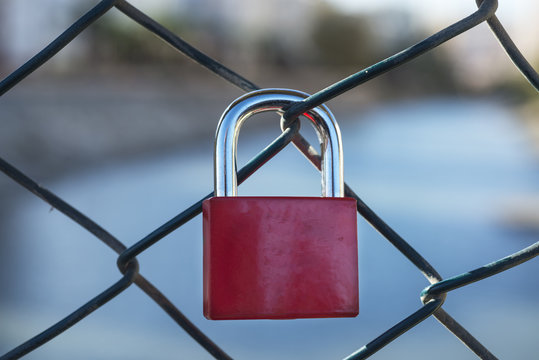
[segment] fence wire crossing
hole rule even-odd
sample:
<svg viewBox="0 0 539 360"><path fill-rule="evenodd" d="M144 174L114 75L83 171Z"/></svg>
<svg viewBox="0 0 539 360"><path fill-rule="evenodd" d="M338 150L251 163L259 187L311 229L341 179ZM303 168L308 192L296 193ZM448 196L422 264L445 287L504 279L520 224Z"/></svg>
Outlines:
<svg viewBox="0 0 539 360"><path fill-rule="evenodd" d="M52 326L1 356L0 360L17 359L34 350L60 334L105 304L134 283L160 306L168 315L211 355L219 360L232 358L199 329L162 293L140 274L136 256L147 250L157 242L201 213L202 201L214 195L209 194L176 216L130 247L126 246L99 225L53 193L42 187L11 164L0 158L0 170L13 180L61 212L95 236L119 255L117 264L122 276L109 287L72 313ZM299 115L419 56L481 23L486 22L514 64L534 88L539 91L539 76L515 45L495 15L497 0L477 0L477 11L414 45L400 52L333 84L301 101L296 102L287 109L284 115L288 125L279 137L247 163L238 173L238 183L242 182L292 141L316 167L320 168L320 157L299 132L299 122L295 121ZM423 306L345 359L364 359L370 356L413 327L432 315L481 359L497 359L494 355L477 340L442 308L448 292L507 270L533 258L539 254L539 242L514 253L473 270L445 279L407 242L367 206L351 188L345 184L345 195L357 199L357 212L417 267L430 283L420 294ZM36 55L0 82L0 95L4 94L50 59L95 21L114 7L177 50L225 80L246 91L260 89L256 85L200 51L126 1L120 0L102 0Z"/></svg>

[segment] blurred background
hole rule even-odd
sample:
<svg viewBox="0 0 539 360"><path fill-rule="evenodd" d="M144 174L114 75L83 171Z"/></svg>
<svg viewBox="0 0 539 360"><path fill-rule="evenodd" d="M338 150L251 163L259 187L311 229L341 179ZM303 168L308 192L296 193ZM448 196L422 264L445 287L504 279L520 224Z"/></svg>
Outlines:
<svg viewBox="0 0 539 360"><path fill-rule="evenodd" d="M438 48L327 103L342 130L346 182L445 277L463 273L533 244L539 233L539 97L507 57L484 23ZM213 184L213 138L217 121L228 104L244 93L178 53L113 8L51 60L0 98L0 155L89 216L129 246L211 191ZM261 2L242 0L132 0L132 4L180 35L183 39L261 87L292 88L312 93L414 44L475 11L474 1L421 1L277 0ZM429 284L404 257L360 218L359 223L360 316L354 319L212 322L202 318L201 220L199 216L139 256L141 271L222 348L235 358L284 359L300 358L333 359L347 356L420 307L419 292ZM59 320L119 279L114 252L5 176L0 176L0 351L1 355ZM26 357L30 359L205 359L210 357L134 285L80 323ZM539 262L533 260L507 272L450 293L444 308L500 358L531 359L539 352ZM0 78L4 78L48 44L98 1L68 0L3 0L0 4ZM319 176L294 148L289 147L240 187L240 195L318 195L320 186ZM424 358L435 350L439 359L475 359L474 355L433 319L428 319L375 355L373 359ZM497 16L528 60L539 69L538 2L531 0L517 0L499 3ZM248 122L242 130L238 163L243 164L280 133L277 118L268 116ZM316 144L314 131L305 125L301 131Z"/></svg>

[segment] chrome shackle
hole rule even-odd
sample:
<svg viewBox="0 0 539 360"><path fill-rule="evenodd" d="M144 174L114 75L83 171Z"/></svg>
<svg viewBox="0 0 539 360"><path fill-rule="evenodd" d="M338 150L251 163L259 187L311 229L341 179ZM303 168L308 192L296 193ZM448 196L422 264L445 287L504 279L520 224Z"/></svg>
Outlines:
<svg viewBox="0 0 539 360"><path fill-rule="evenodd" d="M219 122L216 133L214 159L214 182L215 196L237 196L237 173L236 163L237 143L240 130L244 122L253 115L261 112L274 111L282 115L285 108L295 102L302 101L310 95L299 91L286 89L264 89L251 92L244 95L232 102L224 112ZM322 176L322 197L344 197L343 165L341 135L338 125L328 108L323 104L306 112L302 115L307 117L315 127L320 143L322 164L321 168Z"/></svg>

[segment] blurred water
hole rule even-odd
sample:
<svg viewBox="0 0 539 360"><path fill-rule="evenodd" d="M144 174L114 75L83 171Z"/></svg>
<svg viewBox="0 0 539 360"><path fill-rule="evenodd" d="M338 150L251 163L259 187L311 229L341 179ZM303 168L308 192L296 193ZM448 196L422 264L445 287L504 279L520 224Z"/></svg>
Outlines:
<svg viewBox="0 0 539 360"><path fill-rule="evenodd" d="M401 103L364 113L356 119L340 119L344 145L346 182L387 222L416 248L445 277L462 273L516 251L536 241L534 234L512 231L501 223L507 204L517 196L529 196L539 191L539 173L525 133L510 111L493 103L442 99L420 102ZM406 259L363 221L359 220L360 292L360 316L354 319L335 319L280 321L206 321L202 315L202 266L201 221L199 216L139 256L141 271L191 319L234 358L281 359L336 359L348 355L420 307L419 292L429 284ZM120 278L112 251L56 211L28 195L15 206L6 224L10 239L17 244L11 258L14 265L10 272L18 281L1 296L0 354L6 351L54 323ZM129 246L209 192L212 186L212 149L202 146L152 158L91 169L46 186L110 231ZM68 331L26 357L30 359L177 359L204 359L211 358L134 285ZM507 272L450 294L444 307L500 358L531 359L539 354L539 261L532 261ZM289 147L239 188L242 195L316 195L319 191L319 176L295 149ZM375 355L373 359L428 358L434 351L438 359L474 359L474 355L433 319L428 319ZM240 138L239 163L244 163L277 133L271 134L248 133Z"/></svg>

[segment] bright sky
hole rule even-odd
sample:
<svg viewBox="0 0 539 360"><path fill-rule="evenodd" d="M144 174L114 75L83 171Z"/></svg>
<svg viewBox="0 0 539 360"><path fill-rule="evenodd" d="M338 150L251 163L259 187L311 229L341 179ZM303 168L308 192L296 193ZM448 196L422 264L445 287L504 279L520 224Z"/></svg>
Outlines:
<svg viewBox="0 0 539 360"><path fill-rule="evenodd" d="M473 11L477 8L474 0L453 0L449 1L439 0L430 1L420 0L384 0L368 1L346 0L328 0L339 7L348 11L358 11L362 12L379 10L384 9L405 9L418 14L423 14L425 18L429 18L429 14L433 16L450 17L461 16ZM506 16L515 17L523 16L527 14L531 17L533 15L538 16L539 2L536 0L513 0L509 1L499 0L498 5L497 15L504 17Z"/></svg>
<svg viewBox="0 0 539 360"><path fill-rule="evenodd" d="M461 19L475 11L477 7L474 0L382 0L367 1L349 0L327 0L343 10L350 12L368 12L386 10L403 10L417 16L417 20L424 23L430 30L437 31ZM539 32L539 22L537 18L539 14L539 0L498 0L498 7L496 15L517 45L525 54L536 55L539 51L539 43L537 39Z"/></svg>
<svg viewBox="0 0 539 360"><path fill-rule="evenodd" d="M384 0L368 1L346 0L328 0L345 11L356 12L368 12L372 11L401 9L417 15L421 19L430 23L435 23L441 20L449 21L458 19L470 14L477 9L474 0L453 0L449 1L439 0L430 1L420 0ZM496 14L507 27L514 26L516 22L524 25L531 26L533 31L539 28L536 19L539 14L539 1L535 0L499 0ZM538 32L532 32L533 36Z"/></svg>

